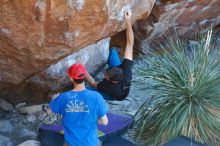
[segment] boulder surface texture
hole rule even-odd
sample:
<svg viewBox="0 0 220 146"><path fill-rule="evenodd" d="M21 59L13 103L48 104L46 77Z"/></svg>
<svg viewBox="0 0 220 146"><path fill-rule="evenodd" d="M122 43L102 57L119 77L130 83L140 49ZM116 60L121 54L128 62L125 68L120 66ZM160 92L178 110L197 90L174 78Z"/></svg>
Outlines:
<svg viewBox="0 0 220 146"><path fill-rule="evenodd" d="M155 4L148 19L137 21L134 26L136 45L135 43L136 48L141 48L139 49L155 46L154 44L158 41L163 41L164 39L163 34L170 36L177 34L182 37L193 39L195 39L195 34L206 32L207 30L220 24L220 0L158 0Z"/></svg>
<svg viewBox="0 0 220 146"><path fill-rule="evenodd" d="M138 54L142 53L146 54L149 47L152 49L157 49L158 45L154 45L159 42L164 41L164 34L171 36L177 33L180 37L184 37L190 39L194 39L194 35L198 33L202 33L213 27L220 25L220 0L157 0L154 5L149 17L146 19L139 20L133 25L135 40L134 49L135 47L134 53ZM113 36L111 40L111 45L117 47L124 48L126 44L126 35L125 30Z"/></svg>
<svg viewBox="0 0 220 146"><path fill-rule="evenodd" d="M52 65L84 47L115 34L125 28L124 21L124 11L130 9L132 10L133 15L132 22L144 18L148 16L154 4L155 0L4 0L0 2L0 73L0 97L10 98L12 102L15 102L22 97L18 96L21 92L28 96L22 96L23 100L33 99L32 95L34 94L33 90L27 90L26 87L31 87L34 76L47 70ZM41 80L36 82L42 82ZM38 91L39 89L34 87ZM44 92L46 94L45 89Z"/></svg>

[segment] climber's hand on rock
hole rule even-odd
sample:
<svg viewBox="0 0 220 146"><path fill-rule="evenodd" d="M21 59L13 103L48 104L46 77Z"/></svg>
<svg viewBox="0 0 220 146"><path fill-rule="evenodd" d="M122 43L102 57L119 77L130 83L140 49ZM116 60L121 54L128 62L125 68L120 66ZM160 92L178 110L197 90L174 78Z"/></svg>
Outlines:
<svg viewBox="0 0 220 146"><path fill-rule="evenodd" d="M126 21L130 21L131 19L132 14L131 10L127 10L126 12L125 10L125 19Z"/></svg>

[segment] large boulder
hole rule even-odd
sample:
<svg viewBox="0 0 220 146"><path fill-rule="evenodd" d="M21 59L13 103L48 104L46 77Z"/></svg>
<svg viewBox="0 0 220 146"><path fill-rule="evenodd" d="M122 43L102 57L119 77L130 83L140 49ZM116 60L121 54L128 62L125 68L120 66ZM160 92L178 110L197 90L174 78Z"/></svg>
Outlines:
<svg viewBox="0 0 220 146"><path fill-rule="evenodd" d="M4 0L0 2L0 51L0 90L4 90L20 84L36 75L38 73L43 71L51 65L84 47L94 43L97 41L110 36L124 29L125 27L123 19L124 11L131 8L133 13L132 21L143 18L149 15L152 7L153 7L155 0L13 0Z"/></svg>
<svg viewBox="0 0 220 146"><path fill-rule="evenodd" d="M143 53L147 53L145 48L149 48L150 47L155 49L155 42L164 41L163 33L171 35L176 33L181 36L188 37L192 37L197 32L206 32L207 29L214 27L220 24L220 0L157 0L152 10L150 15L147 19L139 20L133 25L135 37L135 51L139 50ZM124 47L126 42L118 41L122 38L126 38L124 31L116 35L112 38L112 42L111 42L113 46Z"/></svg>
<svg viewBox="0 0 220 146"><path fill-rule="evenodd" d="M68 56L56 63L51 65L46 69L34 75L18 86L9 89L8 92L2 92L1 94L5 96L10 101L15 104L25 101L30 103L41 103L44 99L51 100L51 94L59 92L65 89L72 88L72 84L66 72L69 66L77 62L84 64L87 69L89 73L95 73L98 68L102 65L106 64L109 52L109 43L111 39L107 38L99 41L95 44L90 45ZM28 112L32 113L32 109L34 109L33 112L39 111L37 106L35 110L35 108L30 107L29 109L25 106L20 108L22 113L28 113Z"/></svg>
<svg viewBox="0 0 220 146"><path fill-rule="evenodd" d="M164 33L170 35L177 33L179 36L188 37L188 38L193 37L196 33L200 32L201 33L206 32L206 30L219 24L220 24L220 1L218 0L168 0L158 0L155 4L153 9L148 19L138 21L134 26L135 32L135 37L137 41L135 46L141 49L146 47L146 49L149 44L151 48L155 43L155 39L163 41L164 37L163 36Z"/></svg>
<svg viewBox="0 0 220 146"><path fill-rule="evenodd" d="M50 67L43 71L37 74L28 80L27 81L27 82L35 84L36 86L40 86L43 90L57 91L57 90L67 86L71 83L68 76L66 72L67 68L71 65L78 62L84 64L87 69L88 73L95 73L97 69L101 66L106 64L108 58L109 52L109 46L110 38L106 38L96 43L97 44L90 45L71 55L50 66Z"/></svg>

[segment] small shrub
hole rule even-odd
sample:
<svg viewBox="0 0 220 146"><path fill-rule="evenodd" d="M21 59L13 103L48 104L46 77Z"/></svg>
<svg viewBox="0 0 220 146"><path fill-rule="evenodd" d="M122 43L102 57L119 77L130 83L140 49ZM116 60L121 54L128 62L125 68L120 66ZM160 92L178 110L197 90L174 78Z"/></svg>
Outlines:
<svg viewBox="0 0 220 146"><path fill-rule="evenodd" d="M211 145L220 145L220 62L220 45L212 45L212 31L209 31L207 36L202 38L199 42L189 49L188 44L176 37L167 37L166 45L162 45L163 54L159 56L156 52L152 52L141 61L147 63L149 67L145 67L141 66L137 71L138 77L137 83L145 85L148 84L153 87L144 90L151 93L152 97L147 99L145 103L140 108L136 116L138 118L136 126L137 127L137 137L146 145L161 145L174 138L181 135L186 136L199 142Z"/></svg>

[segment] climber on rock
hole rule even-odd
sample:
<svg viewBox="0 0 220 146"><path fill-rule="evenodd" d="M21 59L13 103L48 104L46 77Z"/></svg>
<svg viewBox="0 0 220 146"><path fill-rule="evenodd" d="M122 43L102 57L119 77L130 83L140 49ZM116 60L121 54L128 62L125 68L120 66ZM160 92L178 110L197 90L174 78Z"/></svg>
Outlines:
<svg viewBox="0 0 220 146"><path fill-rule="evenodd" d="M132 14L130 10L126 12L125 13L126 33L127 39L123 62L121 63L118 53L115 48L111 48L110 51L108 61L107 60L108 67L106 70L103 81L99 82L96 82L88 73L86 80L94 89L91 90L96 90L101 93L106 100L119 100L119 101L124 99L128 96L130 88L132 77L132 68L133 52L134 36L131 23L131 18Z"/></svg>

